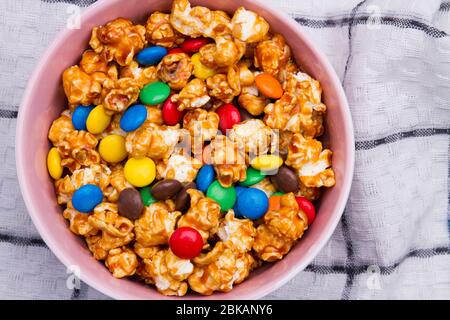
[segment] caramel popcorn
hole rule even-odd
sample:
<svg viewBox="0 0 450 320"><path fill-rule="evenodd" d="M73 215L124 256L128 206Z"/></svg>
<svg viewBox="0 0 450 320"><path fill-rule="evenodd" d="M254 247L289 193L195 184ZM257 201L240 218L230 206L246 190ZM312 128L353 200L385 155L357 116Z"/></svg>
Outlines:
<svg viewBox="0 0 450 320"><path fill-rule="evenodd" d="M217 232L219 226L220 208L219 204L213 200L204 196L202 192L194 189L190 189L186 191L190 196L190 209L182 216L178 222L178 227L191 227L198 230L205 242L207 241L209 237Z"/></svg>
<svg viewBox="0 0 450 320"><path fill-rule="evenodd" d="M265 224L262 224L257 227L256 231L256 235L254 240L253 249L257 255L261 260L270 262L282 259L284 255L288 253L293 245L295 241L283 237L271 231Z"/></svg>
<svg viewBox="0 0 450 320"><path fill-rule="evenodd" d="M190 135L194 141L195 138L202 142L206 141L210 141L215 138L218 132L219 118L218 114L214 112L210 111L209 112L203 109L195 109L186 113L183 119L183 128L189 131Z"/></svg>
<svg viewBox="0 0 450 320"><path fill-rule="evenodd" d="M287 239L296 240L301 237L308 226L308 220L306 214L301 210L299 208L293 193L288 193L280 197L280 209L268 211L264 216L264 222L271 231Z"/></svg>
<svg viewBox="0 0 450 320"><path fill-rule="evenodd" d="M98 230L92 225L88 221L89 216L76 210L70 204L63 212L63 217L69 221L69 229L74 233L78 235L85 236L93 235L97 234Z"/></svg>
<svg viewBox="0 0 450 320"><path fill-rule="evenodd" d="M184 296L187 292L188 286L185 280L193 273L193 265L189 260L181 259L174 255L170 249L166 250L161 250L150 259L144 259L145 269L152 279L158 291L166 295Z"/></svg>
<svg viewBox="0 0 450 320"><path fill-rule="evenodd" d="M265 116L264 121L268 126L274 129L286 130L288 122L292 121L292 119L297 118L299 112L296 97L289 93L284 93L283 96L274 103L268 104L264 109ZM290 130L294 132L296 131Z"/></svg>
<svg viewBox="0 0 450 320"><path fill-rule="evenodd" d="M49 130L48 137L50 141L54 144L58 143L64 139L65 135L75 130L72 123L71 117L70 117L66 114L63 113L60 117L53 121L51 126Z"/></svg>
<svg viewBox="0 0 450 320"><path fill-rule="evenodd" d="M250 43L258 42L264 39L267 34L269 30L269 24L260 16L253 11L247 10L243 7L239 7L235 12L233 16L231 21L232 27L232 32L234 37L242 41Z"/></svg>
<svg viewBox="0 0 450 320"><path fill-rule="evenodd" d="M217 52L215 43L210 43L201 47L199 51L200 59L201 63L206 66L213 69L219 68L218 67L215 61L215 56Z"/></svg>
<svg viewBox="0 0 450 320"><path fill-rule="evenodd" d="M147 112L147 122L152 123L159 125L163 125L164 123L162 116L162 110L156 106L146 106Z"/></svg>
<svg viewBox="0 0 450 320"><path fill-rule="evenodd" d="M145 36L146 30L144 26L138 25L134 25L130 20L123 18L119 18L109 22L103 26L93 28L89 44L95 52L101 55L105 60L109 62L113 60L122 66L128 65L132 62L134 57L139 51L143 49L147 42Z"/></svg>
<svg viewBox="0 0 450 320"><path fill-rule="evenodd" d="M289 46L285 42L284 37L276 33L270 40L266 40L261 42L256 46L255 51L255 67L259 68L264 72L272 75L280 80L281 80L281 76L280 71L284 69L286 65L290 58L290 50Z"/></svg>
<svg viewBox="0 0 450 320"><path fill-rule="evenodd" d="M135 253L131 250L125 247L121 248L118 248L110 250L106 259L105 264L108 268L115 278L121 278L133 275L136 271L138 265L138 261Z"/></svg>
<svg viewBox="0 0 450 320"><path fill-rule="evenodd" d="M191 8L191 5L188 0L174 0L172 3L172 10L170 16L170 22L173 27L179 32L183 34L194 38L199 37L203 35L210 25L213 17L211 10L205 7L198 6Z"/></svg>
<svg viewBox="0 0 450 320"><path fill-rule="evenodd" d="M263 96L259 95L258 90L255 85L248 86L242 87L240 97L239 95L238 101L239 105L243 108L247 110L250 114L254 116L258 116L264 112L265 107L269 104L269 100Z"/></svg>
<svg viewBox="0 0 450 320"><path fill-rule="evenodd" d="M247 253L242 253L237 255L236 258L236 270L234 274L234 284L238 284L244 281L249 275L251 270L252 270L258 266L258 264L250 253L246 252Z"/></svg>
<svg viewBox="0 0 450 320"><path fill-rule="evenodd" d="M244 253L250 251L252 248L255 234L256 230L254 226L252 221L248 219L241 219L235 218L234 211L230 210L225 217L221 222L217 233L221 241L229 248L238 253Z"/></svg>
<svg viewBox="0 0 450 320"><path fill-rule="evenodd" d="M104 192L110 202L117 202L121 191L127 188L132 188L132 186L125 178L123 166L121 164L117 164L111 167L110 184Z"/></svg>
<svg viewBox="0 0 450 320"><path fill-rule="evenodd" d="M320 197L321 193L321 188L317 187L308 187L301 181L299 181L299 183L300 187L298 192L294 195L297 197L297 196L304 197L311 201L315 201L316 200Z"/></svg>
<svg viewBox="0 0 450 320"><path fill-rule="evenodd" d="M265 178L256 184L255 184L250 187L258 189L262 191L269 197L274 193L276 192L276 187L271 183L270 179L266 177L267 178Z"/></svg>
<svg viewBox="0 0 450 320"><path fill-rule="evenodd" d="M302 183L307 187L320 187L324 186L329 187L333 186L335 183L334 173L331 167L331 160L332 152L328 149L323 150L322 143L317 140L303 137L301 134L295 134L292 139L289 148L286 164L293 167L296 171Z"/></svg>
<svg viewBox="0 0 450 320"><path fill-rule="evenodd" d="M146 85L153 82L157 81L157 74L156 67L152 66L143 68L139 67L139 63L132 61L129 65L125 66L120 69L120 78L129 78L135 80L131 83L136 84L141 89Z"/></svg>
<svg viewBox="0 0 450 320"><path fill-rule="evenodd" d="M108 63L109 62L104 59L104 57L92 50L86 50L83 54L80 63L80 67L85 73L90 74L98 72L107 73L109 68Z"/></svg>
<svg viewBox="0 0 450 320"><path fill-rule="evenodd" d="M202 167L201 161L195 158L185 155L176 154L172 154L168 160L163 160L157 163L157 177L163 179L175 179L183 183L186 182L192 182L195 178L199 169Z"/></svg>
<svg viewBox="0 0 450 320"><path fill-rule="evenodd" d="M172 100L175 102L179 102L178 110L182 111L186 109L193 109L201 107L207 103L211 99L207 93L207 87L204 81L198 78L195 78L188 83L179 93L172 96Z"/></svg>
<svg viewBox="0 0 450 320"><path fill-rule="evenodd" d="M246 180L246 167L244 150L242 146L235 142L230 140L226 136L220 135L215 138L211 143L211 160L217 175L217 179L223 187L230 187L233 183Z"/></svg>
<svg viewBox="0 0 450 320"><path fill-rule="evenodd" d="M137 82L133 79L129 78L122 78L118 80L110 83L111 85L105 86L102 92L103 104L106 112L112 114L116 112L122 112L126 110L129 106L136 102L139 96L140 91L140 87Z"/></svg>
<svg viewBox="0 0 450 320"><path fill-rule="evenodd" d="M235 141L244 146L244 151L256 156L262 154L266 154L269 150L273 134L271 128L265 125L264 122L258 119L251 119L240 123L233 126L232 130L229 131L228 135L231 140Z"/></svg>
<svg viewBox="0 0 450 320"><path fill-rule="evenodd" d="M67 98L70 104L79 104L84 105L99 104L101 96L102 88L102 84L98 81L97 81L90 75L83 71L80 67L76 66L72 66L64 71L62 78L64 91Z"/></svg>
<svg viewBox="0 0 450 320"><path fill-rule="evenodd" d="M226 75L222 74L217 74L208 78L206 82L208 90L209 95L218 99L226 103L230 103L240 92L232 88L229 83Z"/></svg>
<svg viewBox="0 0 450 320"><path fill-rule="evenodd" d="M96 148L98 141L95 136L88 132L74 130L64 135L62 139L55 144L59 152L63 159L60 165L68 167L72 171L78 169L82 166L88 166L100 163L100 154L96 150Z"/></svg>
<svg viewBox="0 0 450 320"><path fill-rule="evenodd" d="M157 68L157 74L160 79L168 84L172 89L177 90L181 90L187 85L188 81L192 74L193 70L193 65L188 55L184 53L173 53L175 54L166 55L158 65Z"/></svg>
<svg viewBox="0 0 450 320"><path fill-rule="evenodd" d="M135 252L140 258L145 259L149 259L151 258L157 253L161 250L158 246L144 246L140 243L139 242L135 242L134 246L134 250Z"/></svg>
<svg viewBox="0 0 450 320"><path fill-rule="evenodd" d="M136 241L140 244L145 247L167 244L170 236L175 229L177 221L181 214L179 211L175 211L174 203L170 201L160 202L151 204L150 206L145 208L144 212L141 217L135 221L135 225Z"/></svg>
<svg viewBox="0 0 450 320"><path fill-rule="evenodd" d="M229 35L232 33L231 26L231 19L226 12L218 10L214 11L211 11L211 20L209 24L208 28L203 31L203 35L211 38L215 39L220 36Z"/></svg>
<svg viewBox="0 0 450 320"><path fill-rule="evenodd" d="M235 39L228 35L223 36L218 36L215 41L214 63L219 67L227 67L232 65L236 63L240 60L246 51L246 47L245 42Z"/></svg>
<svg viewBox="0 0 450 320"><path fill-rule="evenodd" d="M147 21L146 26L146 37L149 42L155 45L161 46L169 48L173 47L180 44L184 41L184 37L178 32L174 29L170 23L170 15L156 11L150 15Z"/></svg>

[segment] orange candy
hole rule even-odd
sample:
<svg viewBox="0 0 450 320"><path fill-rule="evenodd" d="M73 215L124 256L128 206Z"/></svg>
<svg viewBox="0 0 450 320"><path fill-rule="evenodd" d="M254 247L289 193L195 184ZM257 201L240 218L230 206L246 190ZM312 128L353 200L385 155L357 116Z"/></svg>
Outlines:
<svg viewBox="0 0 450 320"><path fill-rule="evenodd" d="M275 211L280 209L281 205L280 202L281 200L281 196L272 196L270 197L269 198L269 207L267 212L271 211Z"/></svg>
<svg viewBox="0 0 450 320"><path fill-rule="evenodd" d="M269 98L275 99L279 99L283 95L283 91L282 87L280 83L276 78L271 75L267 73L261 73L255 77L255 82L258 89L263 95Z"/></svg>

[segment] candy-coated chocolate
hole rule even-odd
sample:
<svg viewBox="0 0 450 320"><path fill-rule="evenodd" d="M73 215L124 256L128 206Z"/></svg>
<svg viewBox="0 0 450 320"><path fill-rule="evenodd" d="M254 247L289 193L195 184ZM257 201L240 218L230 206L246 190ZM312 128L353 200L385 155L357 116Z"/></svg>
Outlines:
<svg viewBox="0 0 450 320"><path fill-rule="evenodd" d="M296 173L291 169L284 165L279 168L277 173L271 176L271 181L277 189L285 193L293 192L294 193L298 192L300 185Z"/></svg>
<svg viewBox="0 0 450 320"><path fill-rule="evenodd" d="M98 106L93 109L92 109L87 118L86 122L86 126L88 131L93 134L99 134L103 132L109 125L111 121L111 116L107 114L106 113L104 108L102 105L98 105Z"/></svg>
<svg viewBox="0 0 450 320"><path fill-rule="evenodd" d="M311 201L310 201L304 197L299 197L295 197L300 209L305 213L308 219L308 225L309 225L315 220L316 214L315 206L313 205Z"/></svg>
<svg viewBox="0 0 450 320"><path fill-rule="evenodd" d="M169 240L169 245L172 252L177 256L182 259L192 259L196 257L200 254L204 244L203 239L200 233L196 229L189 227L180 227L175 230L172 234Z"/></svg>
<svg viewBox="0 0 450 320"><path fill-rule="evenodd" d="M199 171L196 178L196 183L198 190L202 191L204 193L206 192L208 188L214 180L215 178L215 174L214 167L211 165L206 164Z"/></svg>
<svg viewBox="0 0 450 320"><path fill-rule="evenodd" d="M136 189L132 188L126 188L120 192L118 202L118 208L119 214L132 220L138 219L141 215L144 207L140 194Z"/></svg>
<svg viewBox="0 0 450 320"><path fill-rule="evenodd" d="M216 180L208 187L207 192L207 197L208 197L216 201L220 206L222 211L227 211L233 207L236 200L236 191L234 187L230 187L226 188L224 187Z"/></svg>
<svg viewBox="0 0 450 320"><path fill-rule="evenodd" d="M172 179L165 179L158 182L152 187L151 192L152 195L155 199L160 200L165 200L169 199L173 197L182 189L182 185L178 180Z"/></svg>
<svg viewBox="0 0 450 320"><path fill-rule="evenodd" d="M138 104L139 105L134 105L130 107L125 111L121 117L120 121L120 125L121 129L127 132L133 131L137 129L144 123L147 118L147 109L144 105Z"/></svg>
<svg viewBox="0 0 450 320"><path fill-rule="evenodd" d="M175 210L178 211L184 212L188 210L190 206L190 196L187 192L187 190L191 189L195 189L197 188L195 183L193 182L189 182L191 183L186 184L177 195L175 199Z"/></svg>
<svg viewBox="0 0 450 320"><path fill-rule="evenodd" d="M124 174L127 181L132 185L138 187L143 187L149 185L155 179L156 169L154 161L147 157L142 158L129 158L124 167Z"/></svg>
<svg viewBox="0 0 450 320"><path fill-rule="evenodd" d="M99 152L102 159L110 163L117 163L122 161L127 158L127 153L125 143L125 138L119 135L113 134L105 137L100 141L99 146Z"/></svg>
<svg viewBox="0 0 450 320"><path fill-rule="evenodd" d="M248 188L242 192L237 199L236 203L236 207L240 215L246 218L254 220L261 218L267 211L269 207L269 201L265 193L259 189L253 188Z"/></svg>
<svg viewBox="0 0 450 320"><path fill-rule="evenodd" d="M60 178L61 178L63 172L63 168L61 164L61 157L57 149L57 148L54 147L49 150L47 157L47 165L48 171L51 177L56 180Z"/></svg>
<svg viewBox="0 0 450 320"><path fill-rule="evenodd" d="M181 48L183 52L190 53L194 53L199 51L201 47L209 43L209 39L207 38L200 37L198 38L188 39L184 41L181 45Z"/></svg>
<svg viewBox="0 0 450 320"><path fill-rule="evenodd" d="M158 201L152 196L151 192L151 188L147 186L148 187L141 188L139 192L140 192L141 198L144 205L145 206L149 206L154 203Z"/></svg>
<svg viewBox="0 0 450 320"><path fill-rule="evenodd" d="M247 167L246 178L243 182L238 183L241 185L244 186L251 186L258 183L263 180L266 176L264 173L259 170L249 167L248 169Z"/></svg>
<svg viewBox="0 0 450 320"><path fill-rule="evenodd" d="M267 73L261 73L255 77L255 83L260 93L261 93L265 96L272 99L279 99L283 95L283 91L282 87L280 83L276 78L271 75Z"/></svg>
<svg viewBox="0 0 450 320"><path fill-rule="evenodd" d="M227 130L232 129L233 125L237 124L241 122L241 119L240 114L238 108L233 105L233 104L228 103L223 105L216 110L216 112L219 116L219 127L223 134L225 134Z"/></svg>
<svg viewBox="0 0 450 320"><path fill-rule="evenodd" d="M92 211L96 206L102 202L103 198L103 194L100 188L93 184L86 184L77 189L74 193L72 197L72 204L75 209L83 213L88 213Z"/></svg>
<svg viewBox="0 0 450 320"><path fill-rule="evenodd" d="M236 187L235 185L236 195L238 199L240 195L240 194L247 189L249 188L237 185ZM238 211L236 203L237 203L237 199L233 207L233 209L235 213L235 217L239 218L243 218L243 215Z"/></svg>
<svg viewBox="0 0 450 320"><path fill-rule="evenodd" d="M177 103L172 101L171 97L168 97L164 103L162 107L162 116L163 120L166 125L173 126L177 124L182 120L184 113L184 111L180 111L176 108L178 108L178 104Z"/></svg>
<svg viewBox="0 0 450 320"><path fill-rule="evenodd" d="M148 105L156 105L162 103L167 99L170 94L170 87L166 84L162 82L158 81L146 85L140 92L139 98L142 103Z"/></svg>
<svg viewBox="0 0 450 320"><path fill-rule="evenodd" d="M191 57L191 61L194 67L193 73L195 77L205 80L210 77L214 75L217 71L213 69L208 67L201 63L200 58L200 53L196 53Z"/></svg>
<svg viewBox="0 0 450 320"><path fill-rule="evenodd" d="M78 130L82 130L87 131L86 122L90 112L95 108L92 105L88 106L78 105L75 109L72 115L72 123L75 129Z"/></svg>
<svg viewBox="0 0 450 320"><path fill-rule="evenodd" d="M278 156L270 154L265 154L267 155L261 155L251 160L250 165L254 168L263 171L270 171L275 170L280 167L283 163L283 160Z"/></svg>
<svg viewBox="0 0 450 320"><path fill-rule="evenodd" d="M160 62L165 55L167 55L167 49L163 47L159 46L153 46L144 49L139 52L136 57L137 61L142 65L148 66L156 64Z"/></svg>

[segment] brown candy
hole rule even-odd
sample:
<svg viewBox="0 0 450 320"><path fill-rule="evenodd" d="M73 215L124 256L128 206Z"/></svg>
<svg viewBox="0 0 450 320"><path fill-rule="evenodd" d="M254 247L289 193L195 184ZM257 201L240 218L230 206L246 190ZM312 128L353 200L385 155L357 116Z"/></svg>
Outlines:
<svg viewBox="0 0 450 320"><path fill-rule="evenodd" d="M185 185L178 194L175 199L175 210L178 211L185 212L188 208L189 210L190 202L190 196L187 192L188 189L196 189L196 183L192 182Z"/></svg>
<svg viewBox="0 0 450 320"><path fill-rule="evenodd" d="M136 189L132 188L126 188L120 192L118 203L118 210L121 215L132 220L138 219L140 217L144 207L140 194Z"/></svg>
<svg viewBox="0 0 450 320"><path fill-rule="evenodd" d="M294 193L298 192L299 188L299 182L297 176L293 170L286 166L281 166L278 170L277 174L272 176L271 177L271 181L279 191L281 191L285 193L294 192Z"/></svg>
<svg viewBox="0 0 450 320"><path fill-rule="evenodd" d="M151 192L154 198L158 200L166 200L171 198L177 194L182 188L182 184L177 180L173 179L165 179L161 181L160 181L153 186L151 190Z"/></svg>

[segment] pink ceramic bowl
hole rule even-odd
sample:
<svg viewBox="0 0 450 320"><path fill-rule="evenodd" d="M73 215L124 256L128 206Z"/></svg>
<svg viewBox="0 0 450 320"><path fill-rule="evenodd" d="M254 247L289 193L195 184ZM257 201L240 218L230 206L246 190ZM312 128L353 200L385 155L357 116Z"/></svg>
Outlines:
<svg viewBox="0 0 450 320"><path fill-rule="evenodd" d="M56 202L53 185L46 170L46 156L50 146L47 133L52 122L67 105L60 78L63 70L79 61L82 52L88 45L91 30L94 26L103 24L117 17L125 17L142 22L153 10L169 11L171 1L164 0L100 0L85 11L81 18L81 30L64 30L47 50L30 80L22 102L17 123L16 152L17 169L21 190L27 207L33 221L47 245L66 266L75 265L80 267L82 280L91 286L111 297L119 299L167 299L154 289L134 281L115 279L105 267L93 258L81 238L71 233L59 207ZM342 214L349 192L353 175L354 157L354 140L352 122L346 99L339 80L330 64L301 29L296 22L281 12L268 6L261 0L232 0L224 1L192 0L192 4L232 12L241 5L262 15L270 24L274 31L283 34L292 49L298 64L306 71L322 83L324 94L324 101L328 107L328 113L326 125L326 143L334 152L333 165L336 175L336 186L326 191L323 195L318 206L317 218L305 235L285 258L278 262L254 271L248 279L228 293L217 293L208 297L190 294L184 297L190 299L255 299L260 298L279 288L307 266L330 238Z"/></svg>

